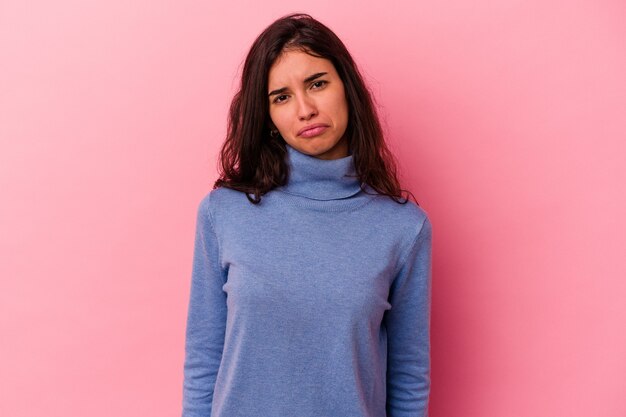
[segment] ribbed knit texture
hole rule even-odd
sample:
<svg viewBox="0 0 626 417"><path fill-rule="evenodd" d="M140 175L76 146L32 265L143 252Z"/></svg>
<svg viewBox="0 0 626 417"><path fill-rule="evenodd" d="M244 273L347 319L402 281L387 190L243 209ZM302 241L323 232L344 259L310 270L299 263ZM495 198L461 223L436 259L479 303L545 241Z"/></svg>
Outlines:
<svg viewBox="0 0 626 417"><path fill-rule="evenodd" d="M430 333L432 228L426 212L411 201L402 206L386 196L363 193L355 175L352 155L334 160L323 160L304 154L288 145L289 183L264 195L259 205L250 204L244 193L223 187L211 191L199 202L186 331L182 417L427 417L430 387Z"/></svg>

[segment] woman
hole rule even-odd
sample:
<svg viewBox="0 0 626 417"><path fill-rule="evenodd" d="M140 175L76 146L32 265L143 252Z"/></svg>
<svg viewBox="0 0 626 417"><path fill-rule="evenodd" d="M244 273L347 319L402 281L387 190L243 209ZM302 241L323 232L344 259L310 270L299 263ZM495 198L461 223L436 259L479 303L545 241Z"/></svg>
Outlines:
<svg viewBox="0 0 626 417"><path fill-rule="evenodd" d="M183 416L244 417L374 417L427 416L430 383L431 226L426 211L406 199L402 201L392 156L386 148L370 95L348 51L336 35L324 25L305 14L291 14L275 21L255 40L246 59L239 90L230 107L228 135L221 152L221 177L199 205L186 336L183 397Z"/></svg>

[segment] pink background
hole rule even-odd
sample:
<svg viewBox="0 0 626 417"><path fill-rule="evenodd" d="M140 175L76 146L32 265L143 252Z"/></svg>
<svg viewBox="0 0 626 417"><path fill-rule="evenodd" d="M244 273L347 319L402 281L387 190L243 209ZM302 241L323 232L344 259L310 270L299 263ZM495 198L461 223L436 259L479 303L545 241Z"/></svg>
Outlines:
<svg viewBox="0 0 626 417"><path fill-rule="evenodd" d="M375 93L391 146L400 161L404 183L430 215L434 229L431 417L551 417L558 416L615 417L626 416L626 191L626 7L623 1L550 1L344 2L277 2L119 1L3 2L0 6L0 277L0 416L170 416L180 414L185 330L196 207L216 178L216 155L225 133L227 111L247 49L262 29L282 14L304 10L331 27L345 41Z"/></svg>

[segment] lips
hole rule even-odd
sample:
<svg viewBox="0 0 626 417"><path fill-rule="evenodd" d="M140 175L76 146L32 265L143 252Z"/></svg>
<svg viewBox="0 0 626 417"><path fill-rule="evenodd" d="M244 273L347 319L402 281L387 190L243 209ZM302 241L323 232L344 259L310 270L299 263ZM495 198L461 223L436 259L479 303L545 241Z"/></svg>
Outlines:
<svg viewBox="0 0 626 417"><path fill-rule="evenodd" d="M325 124L321 124L317 123L319 124L313 124L305 127L300 130L297 134L298 136L302 136L306 131L313 130L309 133L314 133L313 129L316 131L323 131L326 129L317 129L320 128L325 128L329 126Z"/></svg>

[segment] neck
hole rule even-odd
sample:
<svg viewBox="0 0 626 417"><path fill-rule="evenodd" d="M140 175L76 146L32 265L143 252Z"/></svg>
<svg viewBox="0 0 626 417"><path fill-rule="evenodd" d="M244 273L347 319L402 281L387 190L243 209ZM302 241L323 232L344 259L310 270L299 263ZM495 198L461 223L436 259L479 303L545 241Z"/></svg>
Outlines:
<svg viewBox="0 0 626 417"><path fill-rule="evenodd" d="M336 159L328 160L321 159L305 154L286 144L287 153L286 160L289 170L289 179L287 184L278 188L285 192L317 200L333 200L346 198L356 194L361 191L361 184L356 172L352 155Z"/></svg>

